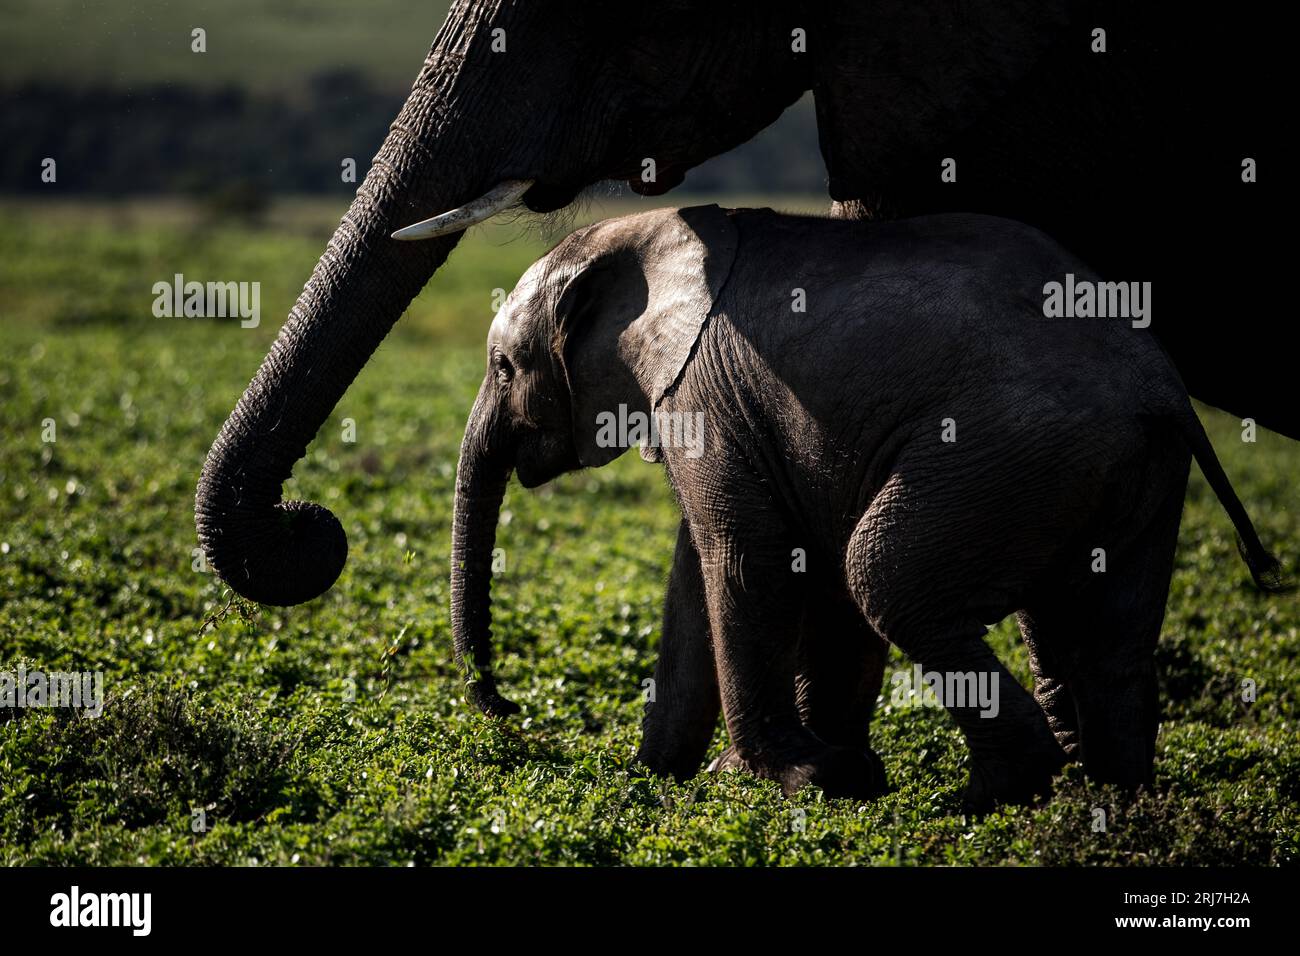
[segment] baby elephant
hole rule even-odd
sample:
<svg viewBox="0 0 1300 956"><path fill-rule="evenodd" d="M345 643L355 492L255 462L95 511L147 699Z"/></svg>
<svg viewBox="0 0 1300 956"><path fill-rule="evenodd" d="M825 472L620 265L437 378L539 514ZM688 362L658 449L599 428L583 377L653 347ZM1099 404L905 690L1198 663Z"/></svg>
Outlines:
<svg viewBox="0 0 1300 956"><path fill-rule="evenodd" d="M701 764L721 707L733 746L725 761L793 790L811 782L830 795L871 796L884 785L879 762L867 745L866 728L880 686L886 640L949 684L985 687L984 699L943 695L971 750L967 811L1042 795L1069 754L1100 780L1135 786L1151 780L1158 711L1153 655L1162 621L1190 461L1194 456L1239 533L1243 555L1258 586L1277 590L1281 577L1224 474L1173 367L1152 335L1119 318L1045 318L1045 285L1096 281L1089 268L1036 229L983 216L940 216L888 223L865 223L706 206L650 212L599 223L572 234L527 271L490 326L487 371L466 427L457 476L452 573L454 643L476 705L492 716L518 711L497 689L490 667L490 563L499 508L511 469L530 489L570 470L603 465L638 443L644 459L664 464L683 515L667 594L661 654L640 757L652 770L690 777ZM1036 679L1031 697L984 643L987 625L1017 611Z"/></svg>

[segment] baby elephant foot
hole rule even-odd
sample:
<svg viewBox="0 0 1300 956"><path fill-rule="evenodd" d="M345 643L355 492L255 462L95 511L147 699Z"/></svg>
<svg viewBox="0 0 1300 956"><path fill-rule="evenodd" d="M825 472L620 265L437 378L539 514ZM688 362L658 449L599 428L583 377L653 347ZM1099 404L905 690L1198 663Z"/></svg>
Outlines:
<svg viewBox="0 0 1300 956"><path fill-rule="evenodd" d="M643 747L638 752L635 759L636 763L648 770L653 774L662 777L670 777L680 783L690 779L699 771L700 759L693 755L677 753L664 753Z"/></svg>
<svg viewBox="0 0 1300 956"><path fill-rule="evenodd" d="M1069 760L1064 751L1057 747L1034 752L1031 756L1012 759L1001 757L985 757L972 759L969 782L963 797L962 812L969 817L981 817L991 812L999 805L1032 805L1051 796L1053 778Z"/></svg>
<svg viewBox="0 0 1300 956"><path fill-rule="evenodd" d="M747 769L736 748L732 745L725 750L708 765L707 771L711 773L717 773L731 771L742 771Z"/></svg>
<svg viewBox="0 0 1300 956"><path fill-rule="evenodd" d="M807 785L819 786L827 796L866 799L877 797L886 792L887 786L883 763L875 752L869 749L822 745L787 761L771 761L758 765L747 762L733 745L709 765L710 772L747 770L762 778L778 780L786 797Z"/></svg>
<svg viewBox="0 0 1300 956"><path fill-rule="evenodd" d="M882 763L874 752L839 746L829 746L777 770L772 776L780 781L784 795L789 796L808 784L819 787L827 797L839 797L869 799L882 795L886 790Z"/></svg>

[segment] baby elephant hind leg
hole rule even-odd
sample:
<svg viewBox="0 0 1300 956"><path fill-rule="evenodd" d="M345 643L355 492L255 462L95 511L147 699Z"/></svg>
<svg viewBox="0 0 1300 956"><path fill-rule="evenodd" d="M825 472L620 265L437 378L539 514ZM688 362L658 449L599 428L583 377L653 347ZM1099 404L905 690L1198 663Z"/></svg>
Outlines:
<svg viewBox="0 0 1300 956"><path fill-rule="evenodd" d="M797 699L802 721L817 737L831 744L858 748L874 765L881 780L885 779L883 764L870 745L870 723L882 685L889 645L870 625L855 602L847 594L812 595L804 609L800 640L800 667L796 682Z"/></svg>
<svg viewBox="0 0 1300 956"><path fill-rule="evenodd" d="M803 722L820 738L830 743L865 748L869 746L870 721L882 686L889 646L867 622L857 604L847 595L814 593L806 603L801 625L799 667L796 685L798 704Z"/></svg>
<svg viewBox="0 0 1300 956"><path fill-rule="evenodd" d="M1038 704L1005 668L983 639L987 629L979 620L1015 597L1046 565L1051 555L1037 553L1038 536L1019 533L1016 520L997 515L993 507L967 508L959 495L936 494L895 474L873 503L851 538L846 567L853 594L876 629L920 665L940 701L962 731L971 755L970 780L962 802L965 813L982 814L1002 803L1027 803L1050 794L1052 778L1066 760Z"/></svg>
<svg viewBox="0 0 1300 956"><path fill-rule="evenodd" d="M1058 704L1059 719L1053 723L1060 741L1062 727L1072 727L1077 746L1072 754L1082 760L1086 774L1093 780L1133 788L1152 783L1159 710L1155 651L1163 621L1175 554L1185 486L1185 470L1144 528L1130 543L1109 553L1105 570L1092 573L1089 581L1072 596L1035 606L1021 616L1034 661L1048 662L1038 677L1039 685L1060 689L1047 704Z"/></svg>

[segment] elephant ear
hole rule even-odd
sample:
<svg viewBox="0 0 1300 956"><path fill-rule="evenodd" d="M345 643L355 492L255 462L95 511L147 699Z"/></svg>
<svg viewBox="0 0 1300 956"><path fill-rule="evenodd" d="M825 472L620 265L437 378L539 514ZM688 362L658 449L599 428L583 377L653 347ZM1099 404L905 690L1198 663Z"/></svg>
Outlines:
<svg viewBox="0 0 1300 956"><path fill-rule="evenodd" d="M556 348L569 386L575 447L583 467L598 467L618 457L625 448L601 446L596 440L603 413L652 412L679 380L730 273L737 249L737 232L728 214L714 204L677 210L660 210L600 223L576 237L578 262L555 306L559 339ZM643 457L654 460L653 453L643 450Z"/></svg>

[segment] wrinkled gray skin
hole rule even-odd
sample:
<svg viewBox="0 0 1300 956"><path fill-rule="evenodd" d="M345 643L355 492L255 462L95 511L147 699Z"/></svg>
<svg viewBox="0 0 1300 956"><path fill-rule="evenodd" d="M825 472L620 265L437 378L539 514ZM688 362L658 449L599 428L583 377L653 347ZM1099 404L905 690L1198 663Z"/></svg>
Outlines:
<svg viewBox="0 0 1300 956"><path fill-rule="evenodd" d="M865 734L886 640L931 671L996 674L1000 709L991 719L974 707L949 707L971 750L970 812L1044 793L1067 756L1078 756L1092 778L1131 786L1150 781L1158 714L1153 653L1162 619L1191 455L1196 457L1242 536L1245 556L1260 586L1274 586L1276 571L1213 454L1176 373L1153 338L1121 320L1043 318L1043 284L1069 273L1091 279L1089 269L1038 231L1008 220L949 215L878 224L776 215L767 209L726 212L712 206L651 212L601 223L573 234L527 271L491 325L486 375L467 424L457 481L453 565L453 624L458 654L472 666L471 695L491 715L516 709L497 690L491 673L489 563L503 487L512 468L527 488L574 469L603 465L626 450L597 444L597 414L619 409L705 415L704 454L673 446L641 453L664 464L683 513L667 595L661 653L640 759L653 770L684 776L698 771L721 706L733 747L724 763L779 781L787 793L811 782L832 795L870 796L885 782ZM1033 697L1019 686L983 641L987 623L1017 612L1036 676ZM873 663L846 674L839 643L869 647ZM1106 549L1106 573L1093 573L1094 548ZM807 311L791 311L794 288L806 291ZM956 422L956 442L942 441L944 419ZM807 572L793 571L797 548L807 552ZM805 691L817 680L816 708Z"/></svg>

